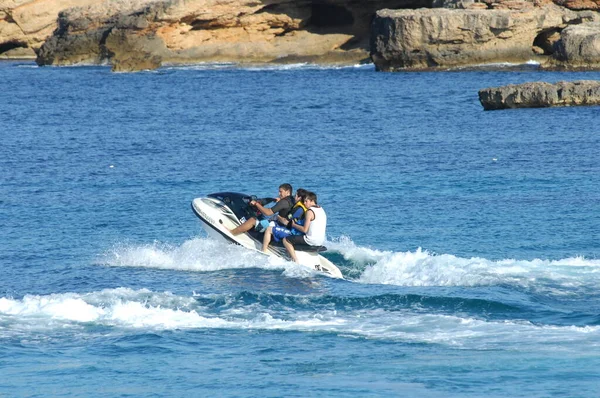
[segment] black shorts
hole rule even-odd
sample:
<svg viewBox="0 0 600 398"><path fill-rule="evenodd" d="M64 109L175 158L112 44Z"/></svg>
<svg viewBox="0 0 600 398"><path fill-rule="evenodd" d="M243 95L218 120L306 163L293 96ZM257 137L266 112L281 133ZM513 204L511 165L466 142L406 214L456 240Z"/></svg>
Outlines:
<svg viewBox="0 0 600 398"><path fill-rule="evenodd" d="M304 239L304 235L292 235L285 238L285 239L294 246L299 245L305 245L307 244L305 240Z"/></svg>

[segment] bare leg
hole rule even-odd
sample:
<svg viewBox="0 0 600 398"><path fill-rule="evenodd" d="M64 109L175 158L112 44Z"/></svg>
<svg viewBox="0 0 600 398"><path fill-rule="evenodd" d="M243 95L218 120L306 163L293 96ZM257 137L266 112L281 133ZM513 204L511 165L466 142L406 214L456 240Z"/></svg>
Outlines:
<svg viewBox="0 0 600 398"><path fill-rule="evenodd" d="M262 251L266 253L268 252L268 247L269 245L271 240L272 232L273 227L269 226L265 231L264 233L263 242Z"/></svg>
<svg viewBox="0 0 600 398"><path fill-rule="evenodd" d="M243 223L237 227L231 230L230 229L231 234L235 236L248 231L254 227L256 222L256 219L252 217L247 220Z"/></svg>
<svg viewBox="0 0 600 398"><path fill-rule="evenodd" d="M298 262L296 256L294 246L289 242L288 242L287 238L284 238L283 240L283 244L293 261L297 263Z"/></svg>

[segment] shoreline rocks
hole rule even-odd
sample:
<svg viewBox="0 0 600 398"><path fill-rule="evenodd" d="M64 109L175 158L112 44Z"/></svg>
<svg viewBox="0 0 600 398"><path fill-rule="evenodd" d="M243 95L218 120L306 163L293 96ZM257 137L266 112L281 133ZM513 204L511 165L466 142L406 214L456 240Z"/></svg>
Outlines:
<svg viewBox="0 0 600 398"><path fill-rule="evenodd" d="M229 62L241 64L278 63L354 64L372 61L380 71L448 69L510 63L523 64L533 61L548 69L568 69L600 68L600 0L372 0L361 2L353 0L26 0L0 0L0 59L33 58L41 65L111 64L114 70L124 71L156 68L163 64L186 64L204 62Z"/></svg>
<svg viewBox="0 0 600 398"><path fill-rule="evenodd" d="M371 57L378 70L387 71L412 70L429 70L439 68L449 68L496 63L525 63L529 61L537 61L543 66L558 67L569 63L573 56L558 56L554 62L553 57L564 30L570 32L568 26L598 20L599 14L590 11L576 12L549 3L534 7L529 3L525 3L531 5L518 9L428 9L406 10L381 10L377 12L371 28ZM595 47L595 40L589 47L588 55Z"/></svg>
<svg viewBox="0 0 600 398"><path fill-rule="evenodd" d="M560 33L561 39L557 42L556 51L556 56L557 62L573 68L578 67L600 67L600 22L592 22L579 25L574 25L566 28Z"/></svg>
<svg viewBox="0 0 600 398"><path fill-rule="evenodd" d="M379 7L392 5L403 6L419 5L427 0L375 0L367 2L356 2L348 0L332 0L326 3L310 0L273 0L256 2L252 0L105 0L94 5L66 10L59 14L58 27L39 50L36 62L40 65L66 65L76 63L111 63L115 70L134 70L155 68L164 63L177 64L203 62L269 63L311 62L327 64L353 64L368 60L368 49L369 21ZM131 5L117 9L109 5L111 1L120 4L129 1Z"/></svg>
<svg viewBox="0 0 600 398"><path fill-rule="evenodd" d="M484 110L494 110L518 108L552 107L563 106L581 106L600 105L600 81L581 80L570 82L562 81L555 84L543 82L532 82L521 84L490 88L486 88L479 91L479 98Z"/></svg>
<svg viewBox="0 0 600 398"><path fill-rule="evenodd" d="M62 10L72 7L83 6L93 3L97 0L5 0L0 3L0 57L5 59L10 58L34 58L38 49L52 33L56 27L58 13Z"/></svg>

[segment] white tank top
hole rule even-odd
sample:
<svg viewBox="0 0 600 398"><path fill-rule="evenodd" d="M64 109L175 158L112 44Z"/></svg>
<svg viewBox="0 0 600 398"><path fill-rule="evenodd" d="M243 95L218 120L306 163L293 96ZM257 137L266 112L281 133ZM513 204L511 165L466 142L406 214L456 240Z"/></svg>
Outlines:
<svg viewBox="0 0 600 398"><path fill-rule="evenodd" d="M306 243L312 246L318 246L322 245L325 241L326 235L326 229L327 217L325 211L320 207L312 207L308 210L312 210L315 216L309 225L309 229L305 236Z"/></svg>

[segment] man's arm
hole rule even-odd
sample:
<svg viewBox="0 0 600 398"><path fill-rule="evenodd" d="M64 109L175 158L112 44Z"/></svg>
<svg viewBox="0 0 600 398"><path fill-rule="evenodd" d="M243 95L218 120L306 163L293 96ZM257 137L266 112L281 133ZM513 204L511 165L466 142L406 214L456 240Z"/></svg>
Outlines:
<svg viewBox="0 0 600 398"><path fill-rule="evenodd" d="M303 219L305 211L301 206L297 207L293 214L289 212L287 218L282 217L278 215L277 218L279 222L283 225L287 225L289 224L291 229L291 224L292 220L299 220ZM292 207L293 211L294 207Z"/></svg>
<svg viewBox="0 0 600 398"><path fill-rule="evenodd" d="M313 211L309 209L306 214L304 225L300 225L292 221L292 228L304 233L305 234L308 232L311 221L314 220L314 213Z"/></svg>
<svg viewBox="0 0 600 398"><path fill-rule="evenodd" d="M267 208L265 207L257 201L253 201L249 203L255 206L258 210L262 212L264 215L269 216L273 215L275 213L274 209L279 205L279 201L273 208Z"/></svg>
<svg viewBox="0 0 600 398"><path fill-rule="evenodd" d="M287 207L289 203L287 200L283 199L277 202L272 208L267 208L265 207L257 201L253 201L255 206L266 216L270 216L283 210Z"/></svg>

